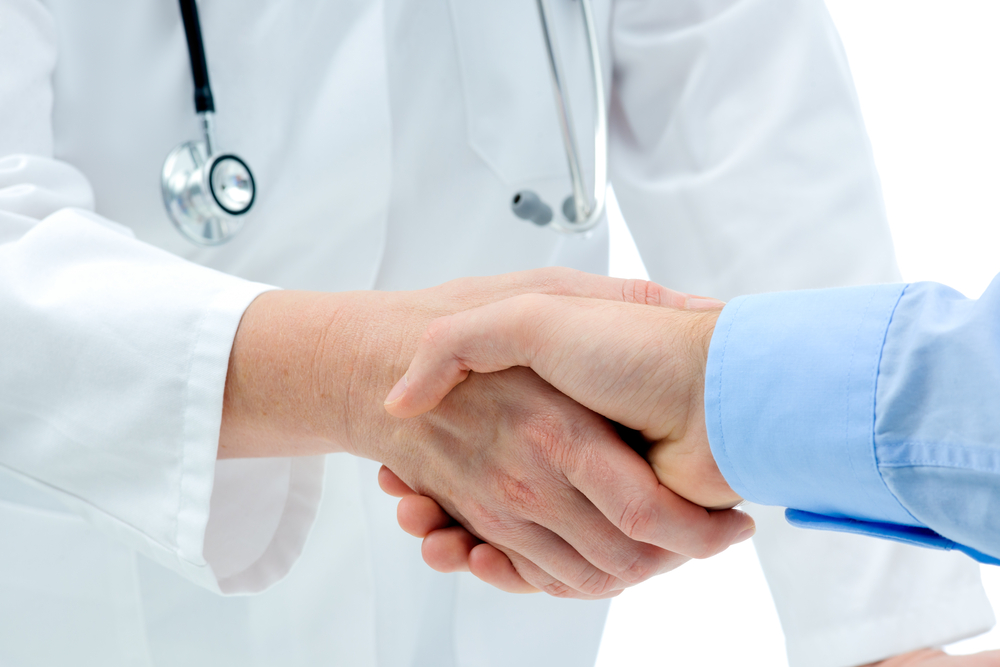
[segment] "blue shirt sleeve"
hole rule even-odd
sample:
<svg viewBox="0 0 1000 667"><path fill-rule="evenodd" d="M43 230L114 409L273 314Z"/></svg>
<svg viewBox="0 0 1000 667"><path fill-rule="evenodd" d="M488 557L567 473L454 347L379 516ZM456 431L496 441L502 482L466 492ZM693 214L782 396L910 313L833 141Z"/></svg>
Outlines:
<svg viewBox="0 0 1000 667"><path fill-rule="evenodd" d="M705 389L706 424L714 457L731 487L744 498L758 503L788 507L787 518L796 525L874 535L929 547L962 550L980 561L1000 564L1000 379L1000 282L997 278L979 301L937 284L885 285L767 294L735 298L722 312L710 346Z"/></svg>

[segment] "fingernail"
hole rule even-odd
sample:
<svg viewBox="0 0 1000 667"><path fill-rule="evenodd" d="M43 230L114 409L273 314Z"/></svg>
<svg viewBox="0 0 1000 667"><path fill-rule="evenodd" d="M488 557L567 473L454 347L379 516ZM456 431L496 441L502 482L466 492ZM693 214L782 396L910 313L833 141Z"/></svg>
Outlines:
<svg viewBox="0 0 1000 667"><path fill-rule="evenodd" d="M756 530L755 524L752 524L751 527L740 533L734 541L733 544L737 544L745 541L751 538L755 534Z"/></svg>
<svg viewBox="0 0 1000 667"><path fill-rule="evenodd" d="M701 297L695 297L687 299L686 304L687 309L692 310L715 310L723 308L725 306L725 302L716 299Z"/></svg>
<svg viewBox="0 0 1000 667"><path fill-rule="evenodd" d="M385 404L393 403L401 398L407 389L407 378L405 374L394 386L384 401Z"/></svg>

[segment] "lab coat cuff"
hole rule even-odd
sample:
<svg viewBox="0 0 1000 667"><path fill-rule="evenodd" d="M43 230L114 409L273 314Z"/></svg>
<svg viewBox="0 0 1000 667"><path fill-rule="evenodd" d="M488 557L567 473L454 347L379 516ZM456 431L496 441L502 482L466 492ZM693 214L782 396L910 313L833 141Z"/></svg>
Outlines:
<svg viewBox="0 0 1000 667"><path fill-rule="evenodd" d="M255 459L220 461L218 465L211 513L205 539L205 556L217 580L219 592L226 595L251 594L265 590L285 577L300 556L313 526L322 496L325 464L325 456Z"/></svg>
<svg viewBox="0 0 1000 667"><path fill-rule="evenodd" d="M201 572L205 585L223 594L249 594L263 591L286 576L301 553L315 519L322 493L324 457L285 458L218 461L217 456L225 382L232 345L243 314L255 298L272 287L234 279L208 307L192 361L185 421L186 426L181 508L178 515L178 546L182 560L208 565Z"/></svg>
<svg viewBox="0 0 1000 667"><path fill-rule="evenodd" d="M223 399L229 359L236 333L244 312L258 295L276 288L266 285L243 280L212 271L210 275L217 280L214 294L204 304L189 362L183 408L183 425L179 461L180 468L175 541L165 544L153 539L131 540L122 535L123 539L157 562L182 574L187 578L210 590L223 593L225 588L241 588L240 584L223 582L215 573L212 562L205 557L215 482ZM264 577L268 584L274 582L274 576ZM101 524L100 517L93 518Z"/></svg>
<svg viewBox="0 0 1000 667"><path fill-rule="evenodd" d="M881 354L888 326L905 285L882 285L755 295L736 298L723 309L712 338L706 372L705 397L706 424L712 452L722 474L734 491L744 498L760 504L789 507L829 516L896 524L919 525L888 489L878 470L874 446L875 391Z"/></svg>
<svg viewBox="0 0 1000 667"><path fill-rule="evenodd" d="M226 595L250 594L262 592L285 577L299 557L316 518L322 494L325 457L217 460L224 390L232 346L242 315L257 296L275 288L217 274L224 281L214 298L206 305L191 359L185 408L176 542L174 547L150 540L134 543L141 552L207 589Z"/></svg>
<svg viewBox="0 0 1000 667"><path fill-rule="evenodd" d="M204 563L204 542L215 475L224 393L229 360L235 335L244 312L258 295L275 288L232 278L216 295L206 307L191 358L183 420L184 424L180 497L177 520L177 547L180 558L195 563Z"/></svg>

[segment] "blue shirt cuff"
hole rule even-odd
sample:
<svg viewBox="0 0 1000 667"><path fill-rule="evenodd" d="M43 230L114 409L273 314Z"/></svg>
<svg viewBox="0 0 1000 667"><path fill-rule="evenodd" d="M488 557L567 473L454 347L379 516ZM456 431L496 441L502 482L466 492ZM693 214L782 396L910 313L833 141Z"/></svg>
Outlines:
<svg viewBox="0 0 1000 667"><path fill-rule="evenodd" d="M793 509L786 509L785 514L787 521L792 525L798 527L866 535L917 546L942 550L954 550L964 553L980 563L1000 566L1000 560L987 554L944 537L928 528L875 522L864 522L846 518L836 518Z"/></svg>
<svg viewBox="0 0 1000 667"><path fill-rule="evenodd" d="M881 523L921 526L888 489L878 470L874 442L875 396L879 364L888 325L905 285L883 285L742 296L727 305L719 318L710 347L706 374L705 395L706 424L713 455L729 485L743 498L762 504L791 507L815 514Z"/></svg>

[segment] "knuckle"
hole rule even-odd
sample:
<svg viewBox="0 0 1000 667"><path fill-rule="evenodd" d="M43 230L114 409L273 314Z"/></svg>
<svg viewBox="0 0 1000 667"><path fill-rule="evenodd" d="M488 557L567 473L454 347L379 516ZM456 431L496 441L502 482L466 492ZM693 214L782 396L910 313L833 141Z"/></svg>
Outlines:
<svg viewBox="0 0 1000 667"><path fill-rule="evenodd" d="M703 559L708 558L717 553L717 549L713 548L709 543L703 540L699 540L694 543L690 549L690 557L696 559Z"/></svg>
<svg viewBox="0 0 1000 667"><path fill-rule="evenodd" d="M422 337L420 346L434 349L446 343L452 327L451 317L446 316L435 319L429 324Z"/></svg>
<svg viewBox="0 0 1000 667"><path fill-rule="evenodd" d="M578 597L575 591L564 583L557 581L552 581L541 585L541 588L544 592L551 596L559 598L569 598Z"/></svg>
<svg viewBox="0 0 1000 667"><path fill-rule="evenodd" d="M527 417L521 427L522 431L521 437L528 444L533 455L536 459L535 463L539 463L546 467L554 467L561 470L565 466L567 454L569 449L568 443L572 441L573 435L568 431L569 425L566 421L540 411Z"/></svg>
<svg viewBox="0 0 1000 667"><path fill-rule="evenodd" d="M663 295L662 290L659 285L650 281L639 279L628 279L623 284L623 300L628 303L658 306L663 304Z"/></svg>
<svg viewBox="0 0 1000 667"><path fill-rule="evenodd" d="M617 575L620 580L630 585L638 584L650 578L658 573L660 569L659 559L655 555L643 552L636 555L634 559L623 568Z"/></svg>
<svg viewBox="0 0 1000 667"><path fill-rule="evenodd" d="M509 519L499 512L480 503L477 503L464 511L468 519L477 532L485 537L494 538L505 533L509 528Z"/></svg>
<svg viewBox="0 0 1000 667"><path fill-rule="evenodd" d="M621 514L618 525L622 532L630 538L639 542L650 543L656 534L659 518L657 508L646 498L632 498L627 503Z"/></svg>
<svg viewBox="0 0 1000 667"><path fill-rule="evenodd" d="M691 551L690 557L696 559L704 559L715 555L726 549L728 545L724 535L717 533L708 537L702 537L694 542Z"/></svg>
<svg viewBox="0 0 1000 667"><path fill-rule="evenodd" d="M534 515L541 504L539 494L533 485L524 480L505 473L497 483L499 498L505 508L519 515Z"/></svg>
<svg viewBox="0 0 1000 667"><path fill-rule="evenodd" d="M575 293L576 286L579 282L578 277L579 272L565 267L550 267L543 269L542 282L542 289L546 294L563 295L571 295Z"/></svg>
<svg viewBox="0 0 1000 667"><path fill-rule="evenodd" d="M578 588L579 591L589 596L599 597L603 596L617 588L617 578L593 567L591 572L583 579Z"/></svg>

